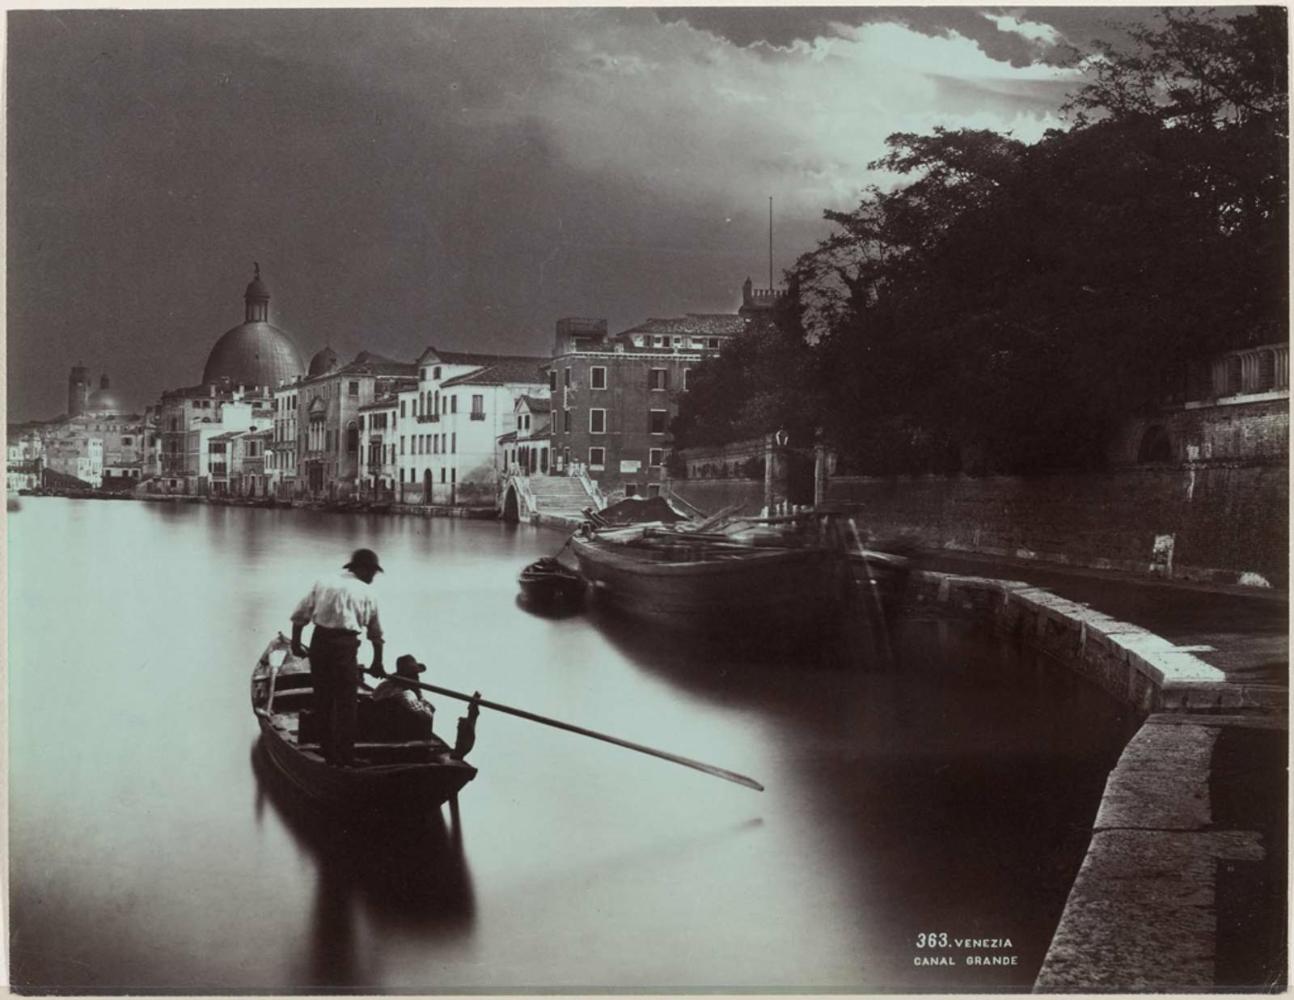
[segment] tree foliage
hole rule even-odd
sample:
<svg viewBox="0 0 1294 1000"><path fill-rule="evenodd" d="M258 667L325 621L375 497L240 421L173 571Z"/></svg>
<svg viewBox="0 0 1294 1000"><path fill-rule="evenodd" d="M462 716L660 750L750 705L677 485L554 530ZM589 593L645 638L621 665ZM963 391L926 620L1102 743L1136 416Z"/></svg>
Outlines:
<svg viewBox="0 0 1294 1000"><path fill-rule="evenodd" d="M1091 80L1066 105L1073 125L1030 146L993 132L964 130L892 135L886 155L872 165L904 179L890 192L871 187L852 213L826 213L835 230L792 269L796 300L781 314L778 332L740 343L697 377L678 424L681 443L710 443L765 431L788 420L813 421L855 467L869 471L1022 470L1100 464L1113 431L1129 413L1156 403L1164 370L1233 346L1285 338L1288 307L1287 249L1285 12L1271 7L1225 17L1193 10L1166 10L1155 26L1138 31L1128 53L1104 47L1088 60Z"/></svg>

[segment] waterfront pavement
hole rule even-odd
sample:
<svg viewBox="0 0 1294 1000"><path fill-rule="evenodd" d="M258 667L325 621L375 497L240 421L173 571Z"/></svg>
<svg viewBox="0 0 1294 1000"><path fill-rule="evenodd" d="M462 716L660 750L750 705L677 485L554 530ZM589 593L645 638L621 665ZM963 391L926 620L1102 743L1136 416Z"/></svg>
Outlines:
<svg viewBox="0 0 1294 1000"><path fill-rule="evenodd" d="M1110 774L1089 847L1035 987L1037 992L1278 990L1287 986L1288 760L1289 621L1287 592L1132 578L1119 574L941 553L923 559L922 569L1021 581L1153 632L1225 673L1225 685L1246 692L1245 709L1153 711Z"/></svg>

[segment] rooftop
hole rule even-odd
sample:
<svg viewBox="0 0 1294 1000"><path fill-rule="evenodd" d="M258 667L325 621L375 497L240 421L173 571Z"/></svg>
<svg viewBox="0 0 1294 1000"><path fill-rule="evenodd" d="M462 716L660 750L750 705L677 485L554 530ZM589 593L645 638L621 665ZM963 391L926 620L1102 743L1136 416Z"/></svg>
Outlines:
<svg viewBox="0 0 1294 1000"><path fill-rule="evenodd" d="M519 397L519 401L524 401L532 413L549 413L551 410L551 399L548 397L533 396L526 394Z"/></svg>
<svg viewBox="0 0 1294 1000"><path fill-rule="evenodd" d="M445 387L470 384L503 384L520 383L547 384L548 380L544 370L551 362L551 358L543 357L499 356L486 356L488 360L483 367L479 370L449 379L443 383Z"/></svg>

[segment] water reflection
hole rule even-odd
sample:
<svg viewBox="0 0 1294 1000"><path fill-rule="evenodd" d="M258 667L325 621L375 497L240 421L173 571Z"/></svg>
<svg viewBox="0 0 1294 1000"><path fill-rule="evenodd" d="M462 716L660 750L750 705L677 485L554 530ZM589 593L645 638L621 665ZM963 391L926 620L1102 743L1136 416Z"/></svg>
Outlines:
<svg viewBox="0 0 1294 1000"><path fill-rule="evenodd" d="M456 807L451 808L449 822L439 809L410 817L328 813L302 797L277 771L258 738L251 750L251 764L256 780L256 822L263 822L266 803L273 816L287 829L298 848L311 859L317 871L307 959L297 981L301 987L347 989L373 986L373 976L360 956L358 926L360 913L376 932L401 931L446 942L470 936L473 928L475 903L464 847L461 815Z"/></svg>

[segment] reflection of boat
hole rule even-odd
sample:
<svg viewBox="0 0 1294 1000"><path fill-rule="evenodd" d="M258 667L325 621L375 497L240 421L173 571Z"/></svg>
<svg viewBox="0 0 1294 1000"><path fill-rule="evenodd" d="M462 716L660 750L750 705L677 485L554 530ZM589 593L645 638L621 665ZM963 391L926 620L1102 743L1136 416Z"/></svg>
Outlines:
<svg viewBox="0 0 1294 1000"><path fill-rule="evenodd" d="M575 607L583 600L586 584L579 572L566 566L554 557L545 557L525 567L518 578L522 593L529 603L544 607Z"/></svg>
<svg viewBox="0 0 1294 1000"><path fill-rule="evenodd" d="M386 813L354 814L345 825L334 823L298 793L270 759L264 742L258 740L252 747L251 762L257 781L257 817L268 804L299 846L309 852L319 866L321 909L346 911L351 900L364 904L377 924L410 927L452 934L470 929L474 908L474 897L464 849L461 819L455 811L448 822L439 810L407 816ZM336 954L342 942L320 940L315 943ZM320 921L321 929L336 928L338 921Z"/></svg>
<svg viewBox="0 0 1294 1000"><path fill-rule="evenodd" d="M834 624L848 591L840 546L818 522L733 524L731 532L691 531L646 525L622 529L600 531L571 543L582 573L595 587L598 597L628 615L673 628L748 638L773 636L785 639L819 635Z"/></svg>
<svg viewBox="0 0 1294 1000"><path fill-rule="evenodd" d="M313 696L308 661L292 656L289 641L280 634L268 647L255 666L252 677L252 702L268 755L285 777L307 795L337 806L425 811L452 799L478 773L452 748L438 738L398 742L372 738L376 712L369 690L361 686L358 695L358 725L354 767L335 767L324 761L317 743L311 742L314 719L311 709Z"/></svg>

